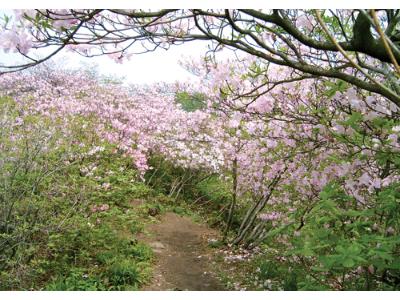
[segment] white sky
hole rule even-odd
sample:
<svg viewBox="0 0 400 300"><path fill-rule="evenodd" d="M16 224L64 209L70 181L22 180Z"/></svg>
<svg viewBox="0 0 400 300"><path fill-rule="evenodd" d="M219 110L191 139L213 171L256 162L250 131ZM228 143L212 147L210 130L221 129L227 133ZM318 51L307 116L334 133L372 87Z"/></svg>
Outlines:
<svg viewBox="0 0 400 300"><path fill-rule="evenodd" d="M194 76L179 65L179 61L189 57L198 59L206 54L208 42L202 41L192 41L181 45L171 46L168 50L158 49L155 51L142 54L134 55L129 60L125 60L122 64L117 63L109 57L105 56L86 58L77 54L63 50L53 57L57 63L65 64L65 67L71 67L76 68L90 64L96 64L99 72L105 75L116 75L120 77L125 77L127 82L139 84L149 84L162 81L171 83L178 81L185 81L194 79ZM11 65L22 61L20 55L12 53L5 53L0 49L0 64L5 65ZM2 9L0 4L0 17L4 14L13 15L12 9ZM46 54L50 53L50 49L40 53ZM43 56L38 53L38 57ZM32 55L31 51L28 55Z"/></svg>
<svg viewBox="0 0 400 300"><path fill-rule="evenodd" d="M194 75L191 74L179 65L179 61L189 57L200 58L207 50L205 42L191 42L189 43L172 47L168 50L158 49L156 51L142 54L132 55L131 59L125 61L121 64L117 63L113 60L106 56L89 58L85 58L73 53L65 54L68 59L69 66L77 67L85 63L94 63L98 65L98 70L104 74L114 74L120 76L125 76L128 82L140 84L145 83L149 84L162 81L166 82L185 81L192 79Z"/></svg>
<svg viewBox="0 0 400 300"><path fill-rule="evenodd" d="M197 41L177 46L172 46L169 50L157 49L156 51L142 54L132 55L131 60L126 60L121 64L117 63L109 57L105 56L86 58L74 53L63 51L54 56L54 60L59 64L65 64L66 67L78 68L87 65L95 64L100 73L106 75L116 75L119 77L125 77L128 83L143 84L149 84L157 82L171 82L193 80L194 76L179 65L179 61L189 57L198 59L206 53L207 49L207 43L200 41ZM11 65L21 61L20 57L16 54L10 53L5 53L0 50L0 64Z"/></svg>

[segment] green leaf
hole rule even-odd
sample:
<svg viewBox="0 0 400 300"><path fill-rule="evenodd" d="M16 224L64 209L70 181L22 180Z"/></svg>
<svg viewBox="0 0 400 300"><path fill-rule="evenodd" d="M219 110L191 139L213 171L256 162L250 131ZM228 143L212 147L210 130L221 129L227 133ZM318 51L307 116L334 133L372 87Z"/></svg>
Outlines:
<svg viewBox="0 0 400 300"><path fill-rule="evenodd" d="M355 261L354 260L350 258L347 258L343 260L342 263L343 266L349 268L353 267L355 265Z"/></svg>

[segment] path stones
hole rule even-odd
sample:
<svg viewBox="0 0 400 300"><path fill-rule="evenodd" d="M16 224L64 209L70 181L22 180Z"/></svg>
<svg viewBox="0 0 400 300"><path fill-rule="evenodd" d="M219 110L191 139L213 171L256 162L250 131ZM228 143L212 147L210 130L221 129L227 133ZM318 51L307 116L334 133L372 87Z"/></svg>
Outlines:
<svg viewBox="0 0 400 300"><path fill-rule="evenodd" d="M154 252L159 253L160 253L166 248L165 245L160 242L157 241L149 243L149 245L153 250Z"/></svg>

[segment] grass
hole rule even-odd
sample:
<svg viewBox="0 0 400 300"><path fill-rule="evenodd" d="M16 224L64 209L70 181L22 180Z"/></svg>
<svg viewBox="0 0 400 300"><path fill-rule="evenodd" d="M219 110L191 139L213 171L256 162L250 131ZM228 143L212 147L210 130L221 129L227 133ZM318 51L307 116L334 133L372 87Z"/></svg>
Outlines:
<svg viewBox="0 0 400 300"><path fill-rule="evenodd" d="M43 288L47 290L137 290L149 277L152 260L152 249L137 241L136 236L143 228L143 223L147 221L140 213L140 209L126 209L125 207L111 206L108 211L93 213L84 219L80 216L76 216L74 220L69 220L77 225L65 231L60 235L52 235L48 245L49 254L38 263L39 269L45 270L45 276L51 275L51 279Z"/></svg>

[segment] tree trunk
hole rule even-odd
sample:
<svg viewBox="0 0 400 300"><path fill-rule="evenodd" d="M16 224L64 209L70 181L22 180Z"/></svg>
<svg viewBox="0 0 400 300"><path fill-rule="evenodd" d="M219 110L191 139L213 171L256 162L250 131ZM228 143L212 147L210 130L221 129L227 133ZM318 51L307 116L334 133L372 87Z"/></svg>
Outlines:
<svg viewBox="0 0 400 300"><path fill-rule="evenodd" d="M233 161L232 172L233 179L232 192L232 198L229 209L227 223L224 233L223 237L223 241L226 241L227 236L232 224L233 216L236 207L237 195L237 161L236 157Z"/></svg>

